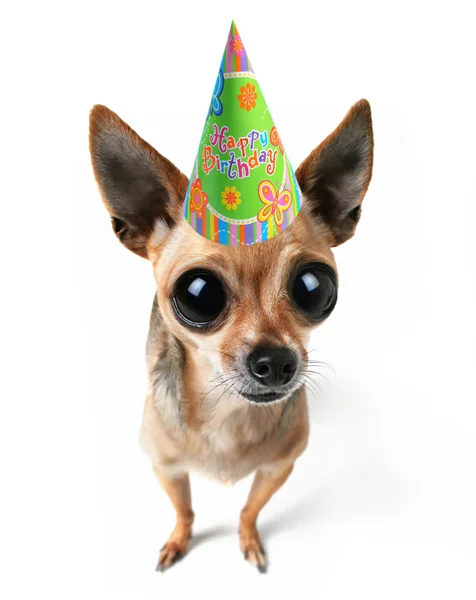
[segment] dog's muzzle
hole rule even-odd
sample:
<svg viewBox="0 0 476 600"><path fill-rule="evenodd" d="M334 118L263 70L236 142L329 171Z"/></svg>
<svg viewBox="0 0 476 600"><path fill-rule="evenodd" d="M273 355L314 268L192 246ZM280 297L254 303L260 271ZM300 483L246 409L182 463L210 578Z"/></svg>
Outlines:
<svg viewBox="0 0 476 600"><path fill-rule="evenodd" d="M241 392L244 397L254 402L270 402L280 400L289 394L298 369L298 358L295 352L286 347L261 346L256 348L248 355L246 363L247 370L253 381L254 385L250 385L246 392Z"/></svg>

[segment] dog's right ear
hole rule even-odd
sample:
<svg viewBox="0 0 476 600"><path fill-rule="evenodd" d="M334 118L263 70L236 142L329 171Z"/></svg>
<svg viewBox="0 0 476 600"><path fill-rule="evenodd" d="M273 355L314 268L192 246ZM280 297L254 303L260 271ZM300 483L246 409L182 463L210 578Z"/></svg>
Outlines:
<svg viewBox="0 0 476 600"><path fill-rule="evenodd" d="M361 205L371 179L373 162L373 137L371 111L368 100L361 100L352 107L342 122L303 162L296 171L297 180L314 217L325 221L331 229L334 239L333 245L339 245L353 236L361 213Z"/></svg>
<svg viewBox="0 0 476 600"><path fill-rule="evenodd" d="M113 112L104 106L95 105L90 113L90 151L95 176L104 202L110 214L114 232L123 244L130 250L147 259L147 244L153 232L159 232L163 238L174 225L180 214L188 183L187 177L139 136Z"/></svg>

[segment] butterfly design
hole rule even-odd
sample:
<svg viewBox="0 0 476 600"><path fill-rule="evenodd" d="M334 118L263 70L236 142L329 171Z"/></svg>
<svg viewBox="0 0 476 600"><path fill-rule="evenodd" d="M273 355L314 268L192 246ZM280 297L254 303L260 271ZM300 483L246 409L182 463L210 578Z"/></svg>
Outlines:
<svg viewBox="0 0 476 600"><path fill-rule="evenodd" d="M210 117L213 113L219 117L223 111L223 104L220 98L223 91L224 85L224 75L222 70L220 67L213 94L209 112Z"/></svg>
<svg viewBox="0 0 476 600"><path fill-rule="evenodd" d="M273 216L277 225L282 226L284 219L284 212L291 206L292 200L291 190L285 189L279 192L276 191L276 188L272 182L268 180L263 180L258 187L258 195L260 200L264 205L260 210L257 217L260 222L265 222Z"/></svg>

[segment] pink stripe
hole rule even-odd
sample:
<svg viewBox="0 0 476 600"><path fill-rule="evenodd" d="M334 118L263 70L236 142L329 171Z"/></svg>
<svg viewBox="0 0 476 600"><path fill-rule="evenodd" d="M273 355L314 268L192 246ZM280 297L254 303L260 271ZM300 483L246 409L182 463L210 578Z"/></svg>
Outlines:
<svg viewBox="0 0 476 600"><path fill-rule="evenodd" d="M237 225L230 224L230 245L232 246L236 246L238 245L237 236Z"/></svg>
<svg viewBox="0 0 476 600"><path fill-rule="evenodd" d="M227 43L226 50L225 48L226 58L226 72L229 73L233 72L233 66L232 62L233 56L230 45L231 41L231 37L230 37Z"/></svg>
<svg viewBox="0 0 476 600"><path fill-rule="evenodd" d="M256 225L256 242L260 242L261 241L262 233L262 226L261 222L257 220Z"/></svg>

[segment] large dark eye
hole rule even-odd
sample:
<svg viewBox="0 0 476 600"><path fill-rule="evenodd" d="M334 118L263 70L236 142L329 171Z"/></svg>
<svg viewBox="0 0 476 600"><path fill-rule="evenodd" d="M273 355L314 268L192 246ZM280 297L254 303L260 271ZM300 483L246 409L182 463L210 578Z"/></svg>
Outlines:
<svg viewBox="0 0 476 600"><path fill-rule="evenodd" d="M331 268L324 264L320 263L312 263L307 265L299 267L290 280L288 289L291 300L296 309L309 320L315 322L319 322L328 317L334 308L337 300L337 287L335 274Z"/></svg>
<svg viewBox="0 0 476 600"><path fill-rule="evenodd" d="M177 282L173 294L172 301L175 311L179 318L187 324L194 327L205 327L213 323L224 310L226 306L226 294L223 286L220 280L212 272L199 269L195 269L182 275Z"/></svg>

